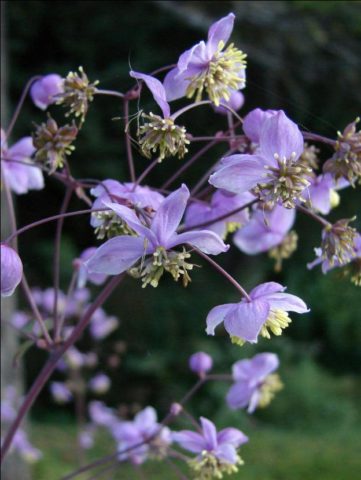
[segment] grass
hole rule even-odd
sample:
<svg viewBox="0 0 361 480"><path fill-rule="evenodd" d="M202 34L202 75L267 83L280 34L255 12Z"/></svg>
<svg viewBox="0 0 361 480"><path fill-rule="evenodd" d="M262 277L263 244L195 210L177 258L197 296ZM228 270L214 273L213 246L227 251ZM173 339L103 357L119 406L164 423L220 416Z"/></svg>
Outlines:
<svg viewBox="0 0 361 480"><path fill-rule="evenodd" d="M312 432L293 430L279 430L264 426L258 427L248 432L251 441L242 448L242 457L246 464L236 473L228 479L259 480L358 480L361 469L361 459L357 446L358 430ZM75 438L75 429L65 422L62 427L51 423L36 423L32 424L31 433L33 443L44 452L44 458L33 467L33 480L57 480L77 467L77 450L69 439ZM147 479L154 480L172 480L180 477L164 462L151 461L147 463L142 470L142 474L125 464L120 465L116 470L109 471L99 478L117 480ZM88 453L86 461L88 462L113 452L114 445L106 438L101 438L97 446ZM76 478L83 480L92 478L96 471ZM187 467L181 466L182 471L187 474Z"/></svg>

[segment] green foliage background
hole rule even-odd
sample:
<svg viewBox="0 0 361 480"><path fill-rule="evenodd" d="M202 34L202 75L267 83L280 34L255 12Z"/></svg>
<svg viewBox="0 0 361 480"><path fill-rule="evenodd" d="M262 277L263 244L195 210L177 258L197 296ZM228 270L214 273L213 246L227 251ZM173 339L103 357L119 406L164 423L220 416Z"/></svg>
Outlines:
<svg viewBox="0 0 361 480"><path fill-rule="evenodd" d="M33 75L54 72L64 75L82 65L91 79L99 79L103 88L125 90L132 84L127 76L130 64L136 70L147 72L176 61L181 52L204 37L211 22L233 10L237 20L232 40L248 54L248 62L245 113L255 107L282 109L305 129L332 137L360 113L361 97L361 2L282 1L274 2L189 2L53 1L12 1L6 3L6 21L9 74L8 81L10 100L13 107L26 80ZM247 257L234 250L219 261L248 288L259 282L273 280L287 285L290 291L304 298L311 308L309 315L297 316L283 337L238 349L221 330L215 338L205 337L205 315L214 305L236 301L235 292L206 265L194 272L192 284L186 290L165 278L157 289L142 289L135 280L128 278L106 305L107 310L119 316L122 325L116 335L127 343L127 353L119 369L112 373L114 385L109 402L152 404L164 412L171 401L180 397L193 380L187 369L187 357L198 349L213 354L216 371L228 370L232 362L261 350L280 353L285 389L268 410L256 415L259 421L282 427L295 427L309 430L321 428L347 428L360 420L356 400L360 392L359 375L361 330L359 291L335 272L325 277L318 270L308 271L304 265L313 258L313 248L320 243L320 229L307 218L299 218L296 223L302 247L286 265L282 274L274 275L272 262L265 256ZM79 177L128 179L121 122L113 119L122 115L121 106L111 98L96 98L70 162L74 174ZM55 225L50 224L22 235L20 249L33 284L45 287L51 282L53 244ZM50 178L45 191L18 198L19 223L23 225L45 216L58 213L64 189ZM80 217L66 221L62 246L62 286L65 290L71 274L71 259L95 241L87 219ZM228 412L223 400L226 386L209 385L190 406L195 414L212 415L222 423L235 422L243 425L250 421L241 414ZM209 134L223 127L223 120L206 110L183 117L194 133ZM33 121L40 122L45 117L28 101L15 129L14 139L30 132ZM360 204L359 191L349 190L331 218L352 217ZM216 160L217 149L180 180L191 184ZM159 185L163 177L179 165L178 160L169 160L149 176L149 183ZM28 382L35 376L43 357L31 351L27 365ZM144 94L141 108L154 108L149 95ZM136 168L138 173L147 165L147 161L137 156ZM38 413L49 403L44 394L38 403ZM75 199L71 205L72 209L83 208Z"/></svg>

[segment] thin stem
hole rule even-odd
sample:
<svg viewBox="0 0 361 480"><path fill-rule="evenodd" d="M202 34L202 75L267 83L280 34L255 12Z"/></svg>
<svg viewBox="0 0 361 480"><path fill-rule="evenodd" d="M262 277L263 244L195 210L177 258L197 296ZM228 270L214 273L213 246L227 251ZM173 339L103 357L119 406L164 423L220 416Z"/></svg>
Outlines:
<svg viewBox="0 0 361 480"><path fill-rule="evenodd" d="M154 161L150 163L147 167L138 178L135 182L133 186L133 190L139 185L150 172L154 169L156 165L160 163L159 158L159 157L154 160Z"/></svg>
<svg viewBox="0 0 361 480"><path fill-rule="evenodd" d="M53 281L54 295L53 312L54 330L54 334L55 342L59 341L59 330L58 307L59 279L60 275L60 258L61 242L62 230L64 222L64 216L58 219L56 228L55 241L54 255L53 264ZM69 205L73 192L73 187L69 186L66 191L65 196L63 200L60 212L60 216L67 212L66 211Z"/></svg>
<svg viewBox="0 0 361 480"><path fill-rule="evenodd" d="M5 137L6 141L10 136L17 120L28 92L30 88L33 83L43 77L39 76L35 76L31 78L30 78L28 82L26 84L23 90L13 115L11 119L8 127L6 131Z"/></svg>
<svg viewBox="0 0 361 480"><path fill-rule="evenodd" d="M72 296L77 282L78 276L78 272L74 271L72 275L70 283L68 288L66 304L69 305ZM58 324L58 337L60 338L64 324L66 317L66 309L64 309L61 316L60 316Z"/></svg>
<svg viewBox="0 0 361 480"><path fill-rule="evenodd" d="M205 259L235 287L248 301L252 301L245 289L227 272L217 263L206 254L194 247L193 246L193 250L200 256Z"/></svg>
<svg viewBox="0 0 361 480"><path fill-rule="evenodd" d="M124 99L124 94L123 94L120 92L115 91L111 90L101 89L97 89L95 92L95 94L101 95L112 96Z"/></svg>
<svg viewBox="0 0 361 480"><path fill-rule="evenodd" d="M136 177L135 172L133 156L132 152L131 139L130 135L128 131L129 123L129 101L126 96L125 98L124 96L123 103L124 112L125 132L125 136L126 150L129 170L130 174L131 182L135 182Z"/></svg>
<svg viewBox="0 0 361 480"><path fill-rule="evenodd" d="M321 142L330 145L334 147L336 145L336 141L320 135L309 132L303 131L300 133L302 133L305 140L311 140Z"/></svg>
<svg viewBox="0 0 361 480"><path fill-rule="evenodd" d="M79 338L89 323L93 314L106 300L123 278L122 274L111 279L101 292L93 303L86 311L84 315L75 327L67 340L55 351L51 354L48 360L34 382L26 396L20 409L4 440L1 450L0 462L2 463L10 447L15 434L23 419L31 407L54 370L58 362L62 356Z"/></svg>
<svg viewBox="0 0 361 480"><path fill-rule="evenodd" d="M11 191L6 181L3 167L1 164L1 185L3 185L6 200L8 208L11 232L16 232L17 228L17 224L16 219L14 203ZM10 236L5 243L12 244L13 248L18 252L18 245L17 238Z"/></svg>
<svg viewBox="0 0 361 480"><path fill-rule="evenodd" d="M220 216L214 218L205 222L189 226L189 227L181 229L182 228L178 229L178 232L185 232L190 230L202 228L213 224L222 220L224 220L233 215L240 212L245 209L250 207L259 201L258 199L255 199L250 202L227 213Z"/></svg>
<svg viewBox="0 0 361 480"><path fill-rule="evenodd" d="M211 142L203 147L188 160L187 162L182 165L182 167L175 172L161 187L162 188L167 188L183 173L189 168L200 158L209 150L215 145L218 143L218 139L213 139Z"/></svg>
<svg viewBox="0 0 361 480"><path fill-rule="evenodd" d="M149 75L154 76L158 74L159 73L163 73L161 72L169 70L178 66L176 65L178 64L172 64L170 65L166 65L168 66L161 67L151 72Z"/></svg>
<svg viewBox="0 0 361 480"><path fill-rule="evenodd" d="M100 478L105 474L110 472L120 467L119 462L117 459L115 462L110 465L108 465L104 468L100 470L94 475L92 475L85 480L96 480Z"/></svg>
<svg viewBox="0 0 361 480"><path fill-rule="evenodd" d="M109 208L101 208L97 209L90 209L80 210L73 212L66 213L54 215L27 225L17 230L8 237L5 241L6 244L12 241L12 239L29 230L52 221L58 220L60 218L65 218L75 216L82 215L94 212L98 212L109 211Z"/></svg>
<svg viewBox="0 0 361 480"><path fill-rule="evenodd" d="M210 105L213 103L212 102L208 100L204 100L202 101L196 102L192 104L186 106L182 108L170 116L171 119L174 120L184 113L194 108L204 105Z"/></svg>
<svg viewBox="0 0 361 480"><path fill-rule="evenodd" d="M332 224L320 216L301 205L297 205L296 208L300 211L319 223L324 227L328 227Z"/></svg>

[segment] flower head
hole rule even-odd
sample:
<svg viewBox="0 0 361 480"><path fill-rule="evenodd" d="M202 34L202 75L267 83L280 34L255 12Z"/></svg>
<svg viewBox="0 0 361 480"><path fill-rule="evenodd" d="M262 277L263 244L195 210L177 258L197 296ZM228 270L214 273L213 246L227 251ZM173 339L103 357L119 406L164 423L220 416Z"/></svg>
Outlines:
<svg viewBox="0 0 361 480"><path fill-rule="evenodd" d="M155 410L151 407L147 407L136 415L133 421L129 421L119 422L113 426L112 433L115 439L118 443L119 459L121 461L129 460L134 464L138 465L144 463L148 457L157 457L163 458L168 447L172 443L170 428L162 427L157 421L157 415Z"/></svg>
<svg viewBox="0 0 361 480"><path fill-rule="evenodd" d="M278 375L272 373L279 367L279 361L277 355L270 353L263 353L255 355L252 359L240 360L233 365L233 378L235 382L231 387L227 394L227 402L231 409L235 409L248 407L247 412L252 414L257 407L263 408L269 404L273 398L275 393L282 388L282 384L279 379Z"/></svg>
<svg viewBox="0 0 361 480"><path fill-rule="evenodd" d="M24 137L10 147L7 145L5 132L1 129L1 160L2 170L4 177L4 181L8 184L10 189L17 194L26 194L30 190L39 190L44 188L44 181L42 172L39 167L35 164L31 158L35 151L35 148L31 137Z"/></svg>
<svg viewBox="0 0 361 480"><path fill-rule="evenodd" d="M223 159L220 168L210 176L209 183L218 188L222 188L234 193L241 193L251 190L270 207L276 204L280 204L287 208L295 208L297 202L304 201L303 192L310 183L308 178L312 170L299 160L304 144L302 135L296 124L286 117L283 111L279 111L263 122L259 138L259 147L254 155L244 154L230 156Z"/></svg>
<svg viewBox="0 0 361 480"><path fill-rule="evenodd" d="M16 288L21 281L23 273L23 268L21 260L19 256L15 250L11 247L6 244L0 244L1 268L1 296L5 297L10 296L13 294Z"/></svg>
<svg viewBox="0 0 361 480"><path fill-rule="evenodd" d="M161 82L152 76L133 71L131 71L129 76L144 81L152 93L154 99L162 110L163 116L155 115L150 111L149 115L143 113L142 116L146 121L139 129L138 134L141 151L145 157L150 158L159 150L159 163L165 158L171 156L177 156L182 159L188 151L187 146L190 142L186 136L186 131L185 127L176 125L170 114L170 108L166 98L166 92Z"/></svg>
<svg viewBox="0 0 361 480"><path fill-rule="evenodd" d="M196 458L190 462L190 466L194 469L202 480L209 480L213 478L222 478L223 473L230 474L238 471L237 465L242 465L243 462L237 452L237 448L248 441L248 437L239 430L234 428L226 428L218 432L217 431L214 424L208 419L201 417L201 433L186 430L173 433L173 440L186 450L198 454Z"/></svg>
<svg viewBox="0 0 361 480"><path fill-rule="evenodd" d="M188 188L184 185L168 196L161 204L152 219L149 227L143 224L132 210L122 205L111 203L106 205L119 215L138 236L118 236L111 239L98 248L94 255L85 263L89 272L104 273L111 275L117 275L131 268L141 260L137 267L131 271L134 275L142 277L144 286L148 284L156 287L164 271L168 271L176 281L181 277L186 285L189 281L188 270L193 267L186 261L190 256L185 250L177 252L172 249L181 244L190 244L206 253L214 255L225 252L228 248L218 236L213 232L206 230L195 231L178 234L176 232L184 213L189 196Z"/></svg>
<svg viewBox="0 0 361 480"><path fill-rule="evenodd" d="M33 83L30 90L30 95L35 105L42 110L46 110L48 106L56 102L58 95L63 92L64 84L64 79L57 74L49 74L41 78Z"/></svg>
<svg viewBox="0 0 361 480"><path fill-rule="evenodd" d="M222 99L228 101L233 91L244 88L245 82L246 55L232 44L226 46L233 29L235 14L230 13L212 25L208 32L208 38L206 42L202 41L185 52L179 58L177 67L171 70L165 78L164 85L169 101L186 96L190 98L195 97L196 102L201 100L204 91L215 105L219 106Z"/></svg>
<svg viewBox="0 0 361 480"><path fill-rule="evenodd" d="M210 335L214 335L215 328L222 322L224 322L225 329L230 334L232 342L242 345L247 341L251 343L257 343L259 334L264 337L270 338L270 331L275 335L281 335L283 329L287 327L291 321L287 312L292 311L299 313L305 313L309 311L303 300L296 296L284 292L285 287L275 282L269 282L256 286L249 294L249 300L243 298L241 302L234 304L226 304L215 307L209 312L206 322L207 326L206 332Z"/></svg>

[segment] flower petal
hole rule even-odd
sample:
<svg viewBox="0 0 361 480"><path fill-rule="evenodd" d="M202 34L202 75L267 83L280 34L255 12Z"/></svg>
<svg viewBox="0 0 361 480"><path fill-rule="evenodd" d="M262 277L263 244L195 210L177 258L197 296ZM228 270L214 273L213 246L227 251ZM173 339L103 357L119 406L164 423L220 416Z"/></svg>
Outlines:
<svg viewBox="0 0 361 480"><path fill-rule="evenodd" d="M270 308L267 302L256 300L249 303L245 301L238 304L230 313L226 315L224 322L225 328L230 335L238 337L252 343L257 343L257 337L268 316Z"/></svg>
<svg viewBox="0 0 361 480"><path fill-rule="evenodd" d="M296 124L287 117L283 111L280 111L264 122L260 136L260 150L262 155L270 161L274 160L274 154L278 154L282 158L290 158L293 153L296 155L296 159L302 154L304 147L304 141L301 132Z"/></svg>
<svg viewBox="0 0 361 480"><path fill-rule="evenodd" d="M207 317L206 322L207 326L206 331L208 335L215 335L214 331L217 326L223 321L225 317L231 310L237 306L237 304L224 304L215 307L210 311Z"/></svg>
<svg viewBox="0 0 361 480"><path fill-rule="evenodd" d="M242 127L246 135L251 141L255 143L259 143L260 138L260 134L262 130L262 127L265 121L273 116L277 112L273 110L268 110L264 111L259 108L256 108L247 114L244 119Z"/></svg>
<svg viewBox="0 0 361 480"><path fill-rule="evenodd" d="M205 449L206 445L205 439L198 433L187 430L183 430L185 431L175 432L172 435L172 439L180 445L184 449L195 453L199 453Z"/></svg>
<svg viewBox="0 0 361 480"><path fill-rule="evenodd" d="M229 39L233 29L235 16L232 12L227 15L216 22L209 28L208 35L207 48L209 55L213 55L217 51L219 43L221 40L225 45Z"/></svg>
<svg viewBox="0 0 361 480"><path fill-rule="evenodd" d="M151 226L151 228L161 245L166 246L167 242L175 232L183 216L190 193L187 187L184 183L180 188L169 195L160 205L154 216Z"/></svg>
<svg viewBox="0 0 361 480"><path fill-rule="evenodd" d="M234 465L237 461L237 452L234 446L229 444L226 444L219 446L214 453L217 458L223 462Z"/></svg>
<svg viewBox="0 0 361 480"><path fill-rule="evenodd" d="M220 253L228 251L230 245L226 245L217 234L212 231L208 230L202 230L198 231L191 231L180 234L179 235L175 234L173 236L168 242L166 246L168 249L180 244L184 244L187 243L197 248L206 254L217 255Z"/></svg>
<svg viewBox="0 0 361 480"><path fill-rule="evenodd" d="M236 447L247 442L248 442L248 437L239 430L235 428L230 427L222 430L218 433L217 438L219 444L224 443L228 443Z"/></svg>
<svg viewBox="0 0 361 480"><path fill-rule="evenodd" d="M276 282L267 282L259 285L252 289L249 295L253 300L259 298L266 296L268 301L268 295L274 294L275 293L282 292L287 288Z"/></svg>
<svg viewBox="0 0 361 480"><path fill-rule="evenodd" d="M245 408L249 403L251 397L254 391L254 387L250 386L247 381L241 381L237 382L231 386L226 396L226 401L229 407L234 410L239 409Z"/></svg>
<svg viewBox="0 0 361 480"><path fill-rule="evenodd" d="M21 139L10 147L7 151L12 160L24 161L25 158L31 157L35 150L33 143L32 137L28 136Z"/></svg>
<svg viewBox="0 0 361 480"><path fill-rule="evenodd" d="M170 70L163 81L163 85L166 93L166 97L167 101L172 101L184 97L186 93L187 88L189 84L189 80L186 79L190 76L187 72L180 73L179 68L175 68Z"/></svg>
<svg viewBox="0 0 361 480"><path fill-rule="evenodd" d="M134 78L139 79L144 81L151 92L152 92L154 99L161 109L165 118L170 117L170 108L166 98L166 92L161 82L157 79L149 75L143 74L139 72L130 71L130 76Z"/></svg>
<svg viewBox="0 0 361 480"><path fill-rule="evenodd" d="M116 275L122 273L133 265L146 251L144 239L139 237L125 236L118 236L109 240L99 247L91 258L84 263L89 272L102 273L110 275Z"/></svg>
<svg viewBox="0 0 361 480"><path fill-rule="evenodd" d="M310 311L310 310L302 299L294 295L286 293L277 293L267 296L267 300L272 308L280 309L286 311L292 311L298 313L305 313Z"/></svg>
<svg viewBox="0 0 361 480"><path fill-rule="evenodd" d="M215 425L209 420L203 417L200 417L200 420L202 427L204 439L205 439L208 447L207 450L211 450L216 449L218 444L217 441L217 433Z"/></svg>
<svg viewBox="0 0 361 480"><path fill-rule="evenodd" d="M225 159L225 166L222 167L209 177L209 183L217 188L221 188L227 191L239 194L247 191L256 186L266 174L264 167L265 162L263 158L255 155L236 155L240 159L230 160L227 163L227 158Z"/></svg>

